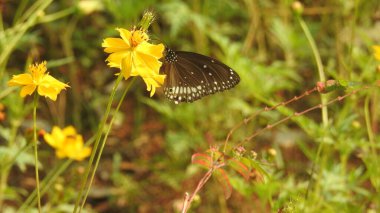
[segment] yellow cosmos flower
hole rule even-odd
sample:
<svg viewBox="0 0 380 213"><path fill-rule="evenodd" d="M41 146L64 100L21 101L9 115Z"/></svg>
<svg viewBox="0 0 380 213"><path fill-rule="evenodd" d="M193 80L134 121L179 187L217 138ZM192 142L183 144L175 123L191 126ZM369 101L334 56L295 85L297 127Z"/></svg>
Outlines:
<svg viewBox="0 0 380 213"><path fill-rule="evenodd" d="M25 95L30 95L37 89L38 94L49 98L54 101L56 100L58 94L64 89L69 86L59 81L53 77L46 73L46 61L39 64L30 65L28 69L29 73L26 73L17 75L13 75L12 79L8 83L9 86L22 86L20 93L21 98L27 96Z"/></svg>
<svg viewBox="0 0 380 213"><path fill-rule="evenodd" d="M373 48L374 52L374 56L376 60L380 61L380 46L378 45L374 45Z"/></svg>
<svg viewBox="0 0 380 213"><path fill-rule="evenodd" d="M44 136L45 141L51 146L56 149L56 156L59 158L65 158L65 157L79 161L80 161L87 157L91 154L91 147L84 147L83 137L77 133L74 127L70 126L66 127L67 128L61 129L55 125L52 130L51 134L46 133Z"/></svg>
<svg viewBox="0 0 380 213"><path fill-rule="evenodd" d="M157 87L160 87L164 83L165 75L160 75L159 70L162 64L159 60L163 55L164 48L164 44L152 44L148 42L149 36L142 30L137 30L135 29L131 31L125 29L119 28L118 29L121 38L108 38L104 39L102 46L105 52L110 54L106 60L109 66L121 69L121 73L126 80L131 76L141 76L147 86L147 90L150 91L150 96L153 96Z"/></svg>

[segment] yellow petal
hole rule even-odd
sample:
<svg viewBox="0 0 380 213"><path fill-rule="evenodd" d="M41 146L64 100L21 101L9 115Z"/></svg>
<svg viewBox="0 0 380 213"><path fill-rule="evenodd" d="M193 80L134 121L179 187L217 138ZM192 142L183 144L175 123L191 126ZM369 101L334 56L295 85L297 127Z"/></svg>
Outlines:
<svg viewBox="0 0 380 213"><path fill-rule="evenodd" d="M63 146L63 142L64 142L66 136L63 133L59 127L55 126L52 129L52 133L50 134L46 133L44 136L45 141L51 146L55 148L58 148Z"/></svg>
<svg viewBox="0 0 380 213"><path fill-rule="evenodd" d="M27 73L24 74L14 75L10 81L8 81L8 86L15 86L28 85L33 84L33 80L31 74Z"/></svg>
<svg viewBox="0 0 380 213"><path fill-rule="evenodd" d="M32 84L30 85L23 86L20 92L20 96L23 97L27 96L25 95L30 95L35 91L36 87L36 86Z"/></svg>
<svg viewBox="0 0 380 213"><path fill-rule="evenodd" d="M52 134L54 137L55 138L59 141L63 141L64 140L66 136L61 129L62 128L60 128L57 126L53 126L52 130Z"/></svg>
<svg viewBox="0 0 380 213"><path fill-rule="evenodd" d="M65 149L56 149L56 156L61 159L62 158L68 157L67 156L67 154Z"/></svg>
<svg viewBox="0 0 380 213"><path fill-rule="evenodd" d="M46 97L54 101L56 101L58 93L60 92L56 92L58 91L54 89L54 88L42 86L39 86L38 89L38 94L42 96Z"/></svg>
<svg viewBox="0 0 380 213"><path fill-rule="evenodd" d="M128 54L130 55L122 59L121 68L121 72L124 77L125 81L126 80L131 76L132 66L132 54Z"/></svg>
<svg viewBox="0 0 380 213"><path fill-rule="evenodd" d="M84 144L82 136L78 135L75 138L71 137L70 140L67 140L66 149L65 147L67 156L68 157L75 160L82 160L86 157L88 157L91 152L91 148L87 147L84 147Z"/></svg>
<svg viewBox="0 0 380 213"><path fill-rule="evenodd" d="M163 85L166 77L166 75L157 75L156 77L155 75L155 80L160 86Z"/></svg>
<svg viewBox="0 0 380 213"><path fill-rule="evenodd" d="M155 85L154 87L153 85L150 93L150 97L152 97L155 93L156 89Z"/></svg>
<svg viewBox="0 0 380 213"><path fill-rule="evenodd" d="M65 89L66 87L70 87L70 86L64 83L63 83L60 81L49 75L45 75L43 79L40 83L42 85L46 84L59 90Z"/></svg>
<svg viewBox="0 0 380 213"><path fill-rule="evenodd" d="M160 87L161 85L153 78L143 78L144 81L147 87L147 91L150 91L150 96L151 98L154 94L156 90L156 87Z"/></svg>
<svg viewBox="0 0 380 213"><path fill-rule="evenodd" d="M130 45L123 40L124 39L116 38L105 38L101 46L105 48L104 51L107 53L112 53L122 51L124 51L130 48Z"/></svg>
<svg viewBox="0 0 380 213"><path fill-rule="evenodd" d="M105 60L109 62L108 65L111 67L115 67L121 69L121 63L123 58L130 56L131 52L129 51L124 51L120 52L117 52L110 54L108 58Z"/></svg>
<svg viewBox="0 0 380 213"><path fill-rule="evenodd" d="M119 31L121 37L128 46L130 47L133 45L130 43L132 35L131 32L125 29L121 28L117 28L116 30Z"/></svg>
<svg viewBox="0 0 380 213"><path fill-rule="evenodd" d="M88 147L84 147L81 151L80 149L80 152L76 154L75 159L75 160L80 161L81 161L89 156L90 156L91 152L92 149Z"/></svg>
<svg viewBox="0 0 380 213"><path fill-rule="evenodd" d="M375 45L373 46L374 54L375 59L380 61L380 46L379 45Z"/></svg>
<svg viewBox="0 0 380 213"><path fill-rule="evenodd" d="M158 59L163 57L164 45L162 44L156 44L158 45L147 43L149 42L144 42L135 48L135 50L136 52L143 53L154 57Z"/></svg>
<svg viewBox="0 0 380 213"><path fill-rule="evenodd" d="M53 77L49 75L46 75L40 83L37 90L39 95L47 97L54 101L56 100L57 96L61 91L61 90L67 88L65 87L69 87L68 85L63 83L59 81Z"/></svg>
<svg viewBox="0 0 380 213"><path fill-rule="evenodd" d="M56 147L56 141L51 134L45 133L44 135L44 139L50 146L55 147Z"/></svg>
<svg viewBox="0 0 380 213"><path fill-rule="evenodd" d="M75 134L77 134L75 128L72 126L68 126L63 129L63 134L67 136L77 135Z"/></svg>
<svg viewBox="0 0 380 213"><path fill-rule="evenodd" d="M138 52L136 52L134 59L134 60L136 64L136 68L138 68L139 75L143 77L150 77L154 74L159 74L159 71L162 64L158 59L153 56L144 53Z"/></svg>

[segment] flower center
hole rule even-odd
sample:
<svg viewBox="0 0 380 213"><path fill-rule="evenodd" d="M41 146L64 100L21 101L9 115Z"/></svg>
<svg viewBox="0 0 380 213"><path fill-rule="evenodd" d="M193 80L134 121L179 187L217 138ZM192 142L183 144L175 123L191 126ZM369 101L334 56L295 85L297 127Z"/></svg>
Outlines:
<svg viewBox="0 0 380 213"><path fill-rule="evenodd" d="M149 38L147 34L143 31L139 30L133 30L132 32L131 41L132 47L136 47L137 46L141 43L148 40Z"/></svg>
<svg viewBox="0 0 380 213"><path fill-rule="evenodd" d="M35 84L39 84L44 76L47 74L45 74L46 70L46 61L43 62L39 64L30 65L29 68L29 70L32 76L33 81Z"/></svg>

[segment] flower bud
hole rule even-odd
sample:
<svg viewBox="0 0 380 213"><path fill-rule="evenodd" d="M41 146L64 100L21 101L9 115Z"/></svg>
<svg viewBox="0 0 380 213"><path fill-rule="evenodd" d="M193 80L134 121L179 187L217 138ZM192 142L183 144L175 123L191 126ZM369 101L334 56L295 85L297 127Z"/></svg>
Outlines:
<svg viewBox="0 0 380 213"><path fill-rule="evenodd" d="M297 1L296 1L292 3L292 7L293 11L298 15L301 15L303 12L304 8L301 2Z"/></svg>
<svg viewBox="0 0 380 213"><path fill-rule="evenodd" d="M275 149L271 148L269 150L268 148L268 153L272 156L276 156L277 153Z"/></svg>
<svg viewBox="0 0 380 213"><path fill-rule="evenodd" d="M155 16L153 12L151 11L145 11L143 16L139 24L141 30L143 31L147 31L147 30L151 24L152 24L155 19Z"/></svg>

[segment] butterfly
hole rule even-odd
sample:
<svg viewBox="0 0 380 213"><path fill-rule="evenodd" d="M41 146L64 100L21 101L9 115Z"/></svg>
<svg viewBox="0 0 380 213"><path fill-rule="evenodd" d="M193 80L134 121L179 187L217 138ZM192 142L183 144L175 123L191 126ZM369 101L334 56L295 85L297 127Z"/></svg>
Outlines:
<svg viewBox="0 0 380 213"><path fill-rule="evenodd" d="M183 102L192 102L200 99L206 96L232 88L240 82L240 77L232 68L213 58L196 53L181 51L174 51L166 47L163 63L160 69L160 74L166 74L164 85L163 85L165 97L177 104Z"/></svg>

